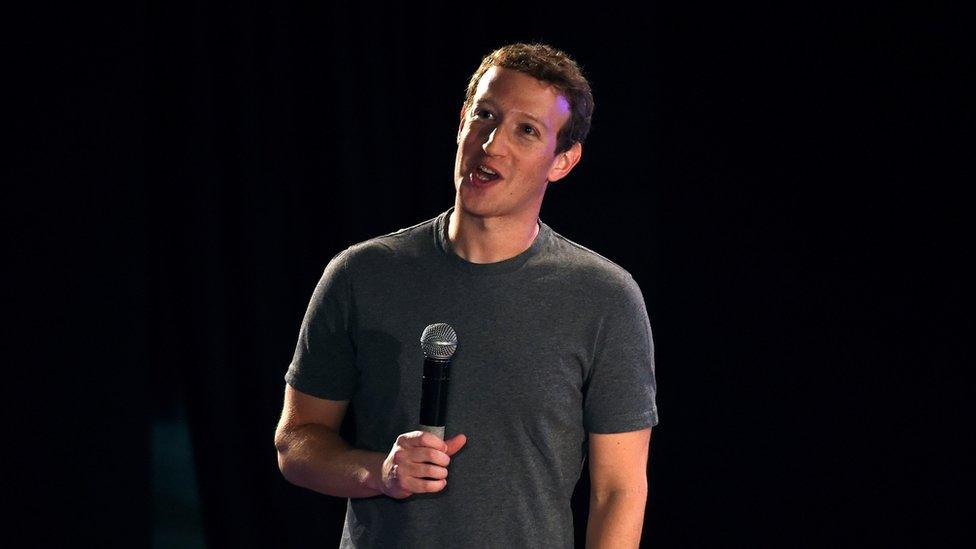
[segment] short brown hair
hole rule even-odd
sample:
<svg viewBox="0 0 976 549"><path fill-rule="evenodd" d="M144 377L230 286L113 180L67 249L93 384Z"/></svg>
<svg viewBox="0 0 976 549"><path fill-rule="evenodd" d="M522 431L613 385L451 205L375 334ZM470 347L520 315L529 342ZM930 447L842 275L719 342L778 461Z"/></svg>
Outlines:
<svg viewBox="0 0 976 549"><path fill-rule="evenodd" d="M548 45L540 44L515 43L498 48L484 58L468 83L464 105L465 109L469 107L475 95L479 81L488 69L495 66L518 71L553 85L568 101L571 112L570 118L557 133L556 154L566 151L576 142L583 143L589 131L594 104L591 88L576 62L565 53Z"/></svg>

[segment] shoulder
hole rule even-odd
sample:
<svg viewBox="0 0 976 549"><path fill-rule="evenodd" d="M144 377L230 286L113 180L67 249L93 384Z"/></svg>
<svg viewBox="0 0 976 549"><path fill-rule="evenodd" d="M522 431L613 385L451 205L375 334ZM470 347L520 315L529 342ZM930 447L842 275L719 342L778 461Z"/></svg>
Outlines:
<svg viewBox="0 0 976 549"><path fill-rule="evenodd" d="M618 264L597 252L573 241L551 229L550 246L552 255L557 267L561 270L577 284L588 291L601 293L604 298L611 295L629 299L642 298L638 284L629 272Z"/></svg>
<svg viewBox="0 0 976 549"><path fill-rule="evenodd" d="M420 257L424 253L428 253L434 244L434 218L419 223L415 225L404 228L351 245L335 256L332 261L344 270L355 272L370 269L380 265L388 268L398 259L407 260Z"/></svg>

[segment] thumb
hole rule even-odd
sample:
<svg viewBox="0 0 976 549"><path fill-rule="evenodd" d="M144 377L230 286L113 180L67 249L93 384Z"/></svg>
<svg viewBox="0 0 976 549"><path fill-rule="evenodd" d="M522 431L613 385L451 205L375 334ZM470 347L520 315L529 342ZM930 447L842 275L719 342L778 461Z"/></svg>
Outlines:
<svg viewBox="0 0 976 549"><path fill-rule="evenodd" d="M458 434L445 441L447 445L447 449L446 453L448 456L452 456L456 453L465 445L467 440L466 435L462 434Z"/></svg>

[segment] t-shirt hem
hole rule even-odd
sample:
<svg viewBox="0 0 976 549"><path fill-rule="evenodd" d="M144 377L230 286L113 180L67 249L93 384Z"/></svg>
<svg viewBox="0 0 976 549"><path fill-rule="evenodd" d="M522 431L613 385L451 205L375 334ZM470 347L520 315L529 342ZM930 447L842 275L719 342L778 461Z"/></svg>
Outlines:
<svg viewBox="0 0 976 549"><path fill-rule="evenodd" d="M285 374L284 379L288 385L301 392L321 399L341 401L350 400L353 395L346 395L341 392L332 392L310 385L305 381L290 370Z"/></svg>
<svg viewBox="0 0 976 549"><path fill-rule="evenodd" d="M659 423L657 409L651 409L620 422L618 417L613 423L598 423L586 428L587 433L602 434L610 434L634 431L656 426Z"/></svg>

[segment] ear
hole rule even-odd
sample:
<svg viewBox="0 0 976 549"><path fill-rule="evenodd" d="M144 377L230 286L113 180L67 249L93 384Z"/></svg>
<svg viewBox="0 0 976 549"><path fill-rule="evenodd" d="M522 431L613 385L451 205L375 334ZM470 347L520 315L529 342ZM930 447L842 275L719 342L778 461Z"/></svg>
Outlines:
<svg viewBox="0 0 976 549"><path fill-rule="evenodd" d="M582 145L577 141L567 150L556 155L548 174L548 182L554 182L560 180L570 173L581 158L582 152Z"/></svg>

